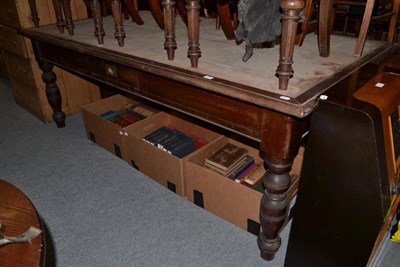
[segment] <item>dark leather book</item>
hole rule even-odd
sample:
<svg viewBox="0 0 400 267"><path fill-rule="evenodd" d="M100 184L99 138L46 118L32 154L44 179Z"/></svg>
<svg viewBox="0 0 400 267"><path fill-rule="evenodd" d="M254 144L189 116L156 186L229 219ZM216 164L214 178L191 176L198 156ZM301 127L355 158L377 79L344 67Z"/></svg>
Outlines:
<svg viewBox="0 0 400 267"><path fill-rule="evenodd" d="M219 150L214 154L206 159L206 163L207 163L216 167L222 170L226 171L230 169L241 160L246 156L248 151L245 149L237 146L230 143L227 143L226 145Z"/></svg>

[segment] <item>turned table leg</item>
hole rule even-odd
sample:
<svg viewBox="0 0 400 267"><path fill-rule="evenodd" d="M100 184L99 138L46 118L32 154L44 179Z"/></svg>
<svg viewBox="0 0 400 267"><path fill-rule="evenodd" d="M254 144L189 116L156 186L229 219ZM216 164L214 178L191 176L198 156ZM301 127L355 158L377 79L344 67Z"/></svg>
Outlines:
<svg viewBox="0 0 400 267"><path fill-rule="evenodd" d="M53 116L52 114L53 119L57 125L57 127L61 128L65 126L65 114L62 110L62 100L60 92L58 87L56 83L57 78L53 70L54 65L46 61L42 61L38 61L40 69L43 71L42 79L45 84L45 90L48 101L53 110Z"/></svg>
<svg viewBox="0 0 400 267"><path fill-rule="evenodd" d="M95 30L94 33L97 38L98 42L98 44L104 44L104 40L105 32L103 26L103 21L101 11L101 4L100 0L91 0L90 4L92 12L94 22L94 26Z"/></svg>
<svg viewBox="0 0 400 267"><path fill-rule="evenodd" d="M177 48L177 44L175 38L175 1L171 0L166 0L162 1L164 19L165 31L164 29L165 35L164 33L165 40L164 47L167 51L168 58L169 60L173 60L174 59L175 51Z"/></svg>
<svg viewBox="0 0 400 267"><path fill-rule="evenodd" d="M29 0L29 4L31 12L32 19L32 23L33 22L35 27L39 27L39 23L40 19L39 19L37 11L36 2L35 0Z"/></svg>
<svg viewBox="0 0 400 267"><path fill-rule="evenodd" d="M196 68L198 67L198 60L201 55L199 40L199 36L200 6L200 0L188 0L186 6L187 11L188 29L189 46L187 54L190 59L191 63L191 67Z"/></svg>
<svg viewBox="0 0 400 267"><path fill-rule="evenodd" d="M304 7L305 0L281 0L281 8L283 9L282 20L282 31L281 38L280 51L279 64L276 73L279 79L279 90L286 90L288 86L289 79L293 77L294 72L292 68L293 60L293 54L298 24L300 16L299 15L300 12Z"/></svg>
<svg viewBox="0 0 400 267"><path fill-rule="evenodd" d="M126 36L124 29L123 23L123 19L121 3L120 0L112 0L111 5L112 9L112 13L115 25L115 31L114 35L117 40L120 47L124 46L124 40Z"/></svg>
<svg viewBox="0 0 400 267"><path fill-rule="evenodd" d="M62 8L61 1L63 0L53 0L54 12L55 10L56 18L56 25L59 30L60 33L64 33L64 31L65 23L63 19Z"/></svg>
<svg viewBox="0 0 400 267"><path fill-rule="evenodd" d="M266 260L272 260L281 245L281 240L278 234L283 226L286 218L287 208L287 192L290 186L290 178L289 174L294 159L298 152L301 143L302 135L305 131L306 125L305 121L275 112L266 112L263 127L261 141L261 150L265 152L265 162L268 168L263 180L265 190L261 200L260 215L261 232L257 241L262 258Z"/></svg>

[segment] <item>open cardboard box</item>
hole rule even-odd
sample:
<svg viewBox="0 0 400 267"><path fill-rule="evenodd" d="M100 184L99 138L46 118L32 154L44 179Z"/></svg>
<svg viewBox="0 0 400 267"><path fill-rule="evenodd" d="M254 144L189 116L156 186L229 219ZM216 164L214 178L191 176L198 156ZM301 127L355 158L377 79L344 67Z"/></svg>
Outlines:
<svg viewBox="0 0 400 267"><path fill-rule="evenodd" d="M183 197L187 196L184 189L183 172L183 162L189 155L182 159L168 153L150 144L143 140L144 137L163 126L170 126L190 136L194 136L208 143L196 151L200 151L206 147L215 140L221 137L221 135L189 122L163 112L160 112L153 116L125 128L125 143L126 151L129 163L143 173Z"/></svg>
<svg viewBox="0 0 400 267"><path fill-rule="evenodd" d="M228 142L247 149L254 158L256 163L263 163L263 159L259 154L259 150L223 136L202 150L194 153L185 160L184 174L185 180L185 189L188 200L230 222L254 234L258 235L260 230L259 219L260 201L261 203L262 193L253 189L238 183L228 178L218 174L204 167L205 159L216 152ZM300 175L303 156L303 148L301 148L294 162L291 173L293 176ZM299 179L295 179L289 189L287 202L289 208L290 202L296 193Z"/></svg>
<svg viewBox="0 0 400 267"><path fill-rule="evenodd" d="M124 140L124 128L108 120L101 117L100 115L110 111L117 111L125 108L130 104L139 102L137 102L121 95L116 95L100 100L82 107L82 111L87 137L105 149L128 162ZM157 112L156 110L146 106L146 108L152 111Z"/></svg>

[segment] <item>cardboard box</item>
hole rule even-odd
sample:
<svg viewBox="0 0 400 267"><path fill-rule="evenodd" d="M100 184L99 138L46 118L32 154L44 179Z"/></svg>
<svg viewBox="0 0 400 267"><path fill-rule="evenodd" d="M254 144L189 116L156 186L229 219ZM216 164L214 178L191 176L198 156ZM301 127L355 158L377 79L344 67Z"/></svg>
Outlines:
<svg viewBox="0 0 400 267"><path fill-rule="evenodd" d="M200 151L208 146L213 141L221 137L221 135L166 113L161 112L143 121L140 121L133 125L126 127L127 136L125 136L125 145L129 162L140 171L164 186L175 192L179 195L185 197L183 171L183 162L189 155L182 159L168 153L142 140L144 137L163 126L170 126L188 135L192 135L209 143L196 151Z"/></svg>
<svg viewBox="0 0 400 267"><path fill-rule="evenodd" d="M185 188L188 200L222 218L256 235L260 232L259 215L260 205L262 193L234 181L226 177L220 175L204 167L205 159L216 152L228 142L247 149L254 158L256 163L263 163L263 160L259 154L259 150L248 146L228 138L224 136L214 142L204 149L193 154L185 160L184 177L185 175ZM292 169L292 173L300 174L302 158L302 148L301 153L296 158ZM297 189L298 179L295 183L291 185L288 195L288 207Z"/></svg>
<svg viewBox="0 0 400 267"><path fill-rule="evenodd" d="M124 130L124 128L108 120L101 117L100 115L110 111L117 111L125 108L130 104L139 102L137 102L121 95L116 95L100 100L82 107L82 112L85 125L85 128L88 138L100 146L124 160L129 161L126 153L124 135L128 134ZM146 106L147 108L155 112L157 111ZM149 119L147 118L143 120Z"/></svg>

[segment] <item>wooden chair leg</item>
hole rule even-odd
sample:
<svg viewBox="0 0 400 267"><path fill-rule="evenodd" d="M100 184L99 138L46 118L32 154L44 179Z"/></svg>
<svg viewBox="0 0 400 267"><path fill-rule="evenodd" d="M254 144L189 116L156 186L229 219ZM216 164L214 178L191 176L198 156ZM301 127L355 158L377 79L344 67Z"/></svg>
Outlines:
<svg viewBox="0 0 400 267"><path fill-rule="evenodd" d="M95 30L94 33L100 45L104 44L104 38L105 34L103 26L102 9L102 4L100 0L91 0L90 4L93 16L94 22L94 26Z"/></svg>
<svg viewBox="0 0 400 267"><path fill-rule="evenodd" d="M353 55L359 58L362 54L366 38L372 15L373 8L374 6L375 0L367 0L366 7L364 13L360 30L357 40L355 48Z"/></svg>
<svg viewBox="0 0 400 267"><path fill-rule="evenodd" d="M300 46L303 44L305 37L308 32L309 25L310 25L313 8L313 4L314 0L306 0L306 2L304 10L305 21L302 22L301 27L302 32L301 33L296 41L296 45Z"/></svg>
<svg viewBox="0 0 400 267"><path fill-rule="evenodd" d="M174 59L175 51L177 48L177 44L175 38L175 2L172 0L165 0L163 1L162 2L164 19L165 27L164 34L165 40L164 47L167 52L168 60L172 60Z"/></svg>
<svg viewBox="0 0 400 267"><path fill-rule="evenodd" d="M120 0L112 0L111 5L112 9L112 13L115 25L115 31L114 35L117 40L120 47L124 46L124 40L126 36L123 25L123 20L122 9Z"/></svg>
<svg viewBox="0 0 400 267"><path fill-rule="evenodd" d="M387 42L393 42L397 24L399 8L400 4L400 0L394 0L393 3L393 10L394 14L391 16L389 28Z"/></svg>
<svg viewBox="0 0 400 267"><path fill-rule="evenodd" d="M88 0L83 0L83 1L85 4L87 12L88 18L92 18L93 16L90 4L90 1Z"/></svg>
<svg viewBox="0 0 400 267"><path fill-rule="evenodd" d="M143 25L144 23L135 6L133 1L131 0L122 0L122 2L128 11L130 16L132 17L133 21L139 25Z"/></svg>
<svg viewBox="0 0 400 267"><path fill-rule="evenodd" d="M123 3L123 1L121 2L122 6L122 11L124 20L129 20L130 16L130 14L127 8Z"/></svg>
<svg viewBox="0 0 400 267"><path fill-rule="evenodd" d="M161 9L159 0L148 0L148 2L150 9L152 15L160 29L164 30L165 24L164 26L164 22L163 13Z"/></svg>
<svg viewBox="0 0 400 267"><path fill-rule="evenodd" d="M289 79L293 77L294 72L292 67L293 61L293 57L294 47L297 30L298 23L300 16L300 12L304 6L304 0L281 0L281 8L283 9L282 22L282 29L280 49L279 62L278 67L276 71L276 75L279 79L279 90L287 90L289 81Z"/></svg>
<svg viewBox="0 0 400 267"><path fill-rule="evenodd" d="M187 14L184 1L182 0L176 0L176 6L178 10L179 14L181 18L187 27L188 24L187 19Z"/></svg>
<svg viewBox="0 0 400 267"><path fill-rule="evenodd" d="M62 8L63 10L66 27L70 36L74 34L74 25L72 17L71 5L70 0L61 0L62 2Z"/></svg>
<svg viewBox="0 0 400 267"><path fill-rule="evenodd" d="M319 16L318 37L318 41L319 53L321 57L328 57L330 52L330 37L331 31L330 22L330 16L333 5L333 0L322 0L324 1L320 1Z"/></svg>
<svg viewBox="0 0 400 267"><path fill-rule="evenodd" d="M111 12L111 6L110 6L108 1L106 0L99 0L101 4L101 15L104 17L110 14Z"/></svg>
<svg viewBox="0 0 400 267"><path fill-rule="evenodd" d="M37 11L36 2L35 0L29 0L29 4L31 12L32 19L32 23L33 22L35 27L39 27L39 23L40 19L39 19Z"/></svg>
<svg viewBox="0 0 400 267"><path fill-rule="evenodd" d="M188 0L186 3L187 16L188 20L188 37L189 41L187 54L190 59L191 63L191 67L196 68L198 67L198 61L201 54L199 40L200 6L200 0Z"/></svg>
<svg viewBox="0 0 400 267"><path fill-rule="evenodd" d="M60 33L64 33L65 22L64 21L62 11L62 6L61 1L63 0L53 0L53 5L56 16L56 25L59 30Z"/></svg>
<svg viewBox="0 0 400 267"><path fill-rule="evenodd" d="M228 40L233 40L236 38L235 35L235 31L234 27L232 23L232 18L230 12L230 6L229 2L225 2L217 1L217 7L220 25L225 35Z"/></svg>

